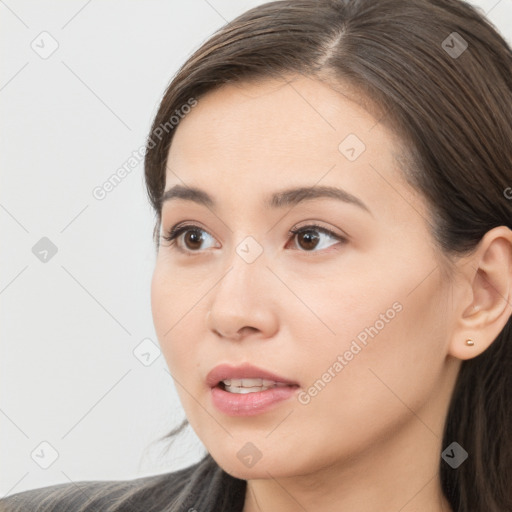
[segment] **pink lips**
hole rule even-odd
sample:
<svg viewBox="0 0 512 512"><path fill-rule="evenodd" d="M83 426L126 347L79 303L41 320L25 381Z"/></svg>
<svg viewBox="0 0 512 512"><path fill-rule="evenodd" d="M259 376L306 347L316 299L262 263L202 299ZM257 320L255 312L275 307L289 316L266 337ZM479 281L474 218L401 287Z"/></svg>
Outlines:
<svg viewBox="0 0 512 512"><path fill-rule="evenodd" d="M221 412L230 416L251 416L260 414L272 408L277 404L292 397L299 387L298 383L246 363L236 367L225 364L219 365L208 373L206 381L211 390L211 397L213 405ZM220 381L227 379L236 379L259 378L287 384L286 386L272 388L261 391L242 394L228 392L219 385Z"/></svg>

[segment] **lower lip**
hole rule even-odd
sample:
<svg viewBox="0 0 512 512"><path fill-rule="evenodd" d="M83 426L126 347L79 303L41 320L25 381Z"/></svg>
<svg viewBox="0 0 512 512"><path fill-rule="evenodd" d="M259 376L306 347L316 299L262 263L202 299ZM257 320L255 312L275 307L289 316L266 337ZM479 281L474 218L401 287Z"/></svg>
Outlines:
<svg viewBox="0 0 512 512"><path fill-rule="evenodd" d="M217 409L225 414L232 416L251 416L260 414L272 408L276 404L292 397L298 388L297 386L276 387L262 391L243 394L231 393L224 390L217 386L211 389L211 393L213 404Z"/></svg>

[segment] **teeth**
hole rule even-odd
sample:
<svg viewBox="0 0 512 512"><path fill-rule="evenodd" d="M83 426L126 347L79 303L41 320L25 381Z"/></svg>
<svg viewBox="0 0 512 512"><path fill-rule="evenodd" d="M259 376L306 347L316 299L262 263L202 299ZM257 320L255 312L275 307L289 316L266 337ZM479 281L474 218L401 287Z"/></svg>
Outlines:
<svg viewBox="0 0 512 512"><path fill-rule="evenodd" d="M232 393L244 394L264 391L276 387L283 387L288 385L270 380L258 378L245 378L243 379L225 379L222 381L224 384L225 390Z"/></svg>
<svg viewBox="0 0 512 512"><path fill-rule="evenodd" d="M264 391L272 388L266 387L238 387L226 386L226 391L237 394L245 394Z"/></svg>
<svg viewBox="0 0 512 512"><path fill-rule="evenodd" d="M281 386L285 386L286 384L277 382L270 380L258 378L245 378L243 379L224 379L222 382L227 386L246 387L244 388L259 387L263 386L266 387Z"/></svg>
<svg viewBox="0 0 512 512"><path fill-rule="evenodd" d="M264 384L262 384L262 379L256 378L246 378L242 379L231 379L231 381L230 385L233 386L250 388L251 387L260 387Z"/></svg>

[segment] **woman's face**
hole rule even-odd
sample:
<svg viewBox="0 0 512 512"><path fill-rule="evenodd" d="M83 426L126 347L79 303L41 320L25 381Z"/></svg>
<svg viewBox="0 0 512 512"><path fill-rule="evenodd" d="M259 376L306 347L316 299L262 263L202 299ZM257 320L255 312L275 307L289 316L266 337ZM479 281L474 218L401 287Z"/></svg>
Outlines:
<svg viewBox="0 0 512 512"><path fill-rule="evenodd" d="M167 164L166 191L178 186L199 189L213 200L209 205L178 196L163 202L161 234L165 236L175 225L192 225L171 244L162 238L152 282L152 309L156 332L189 422L215 460L229 473L243 479L302 474L352 462L379 445L381 450L395 442L400 432L409 432L419 444L439 446L454 372L447 356L452 305L450 285L442 280L439 264L427 226L428 211L422 198L402 180L396 159L399 145L390 132L361 106L319 81L300 76L289 83L274 81L228 85L201 98L176 128ZM242 394L209 387L206 376L220 363L235 366L249 363L297 384L293 388ZM289 194L270 205L271 196L302 187L320 193L325 186L343 190L346 196ZM282 393L286 397L263 408L254 407L255 402Z"/></svg>

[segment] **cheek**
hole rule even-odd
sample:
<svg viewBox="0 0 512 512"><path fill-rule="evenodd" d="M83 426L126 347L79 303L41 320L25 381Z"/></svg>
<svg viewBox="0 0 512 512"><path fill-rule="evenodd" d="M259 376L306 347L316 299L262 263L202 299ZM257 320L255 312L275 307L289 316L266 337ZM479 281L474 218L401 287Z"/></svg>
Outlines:
<svg viewBox="0 0 512 512"><path fill-rule="evenodd" d="M179 304L183 304L183 292L173 281L170 276L171 272L165 271L164 265L156 264L151 283L151 306L154 325L162 352L172 373L174 374L172 364L175 359L175 345L179 347L179 344L173 343L178 339L177 333L180 329L180 317L183 317L183 311Z"/></svg>
<svg viewBox="0 0 512 512"><path fill-rule="evenodd" d="M172 375L181 382L186 383L188 388L192 386L197 373L194 368L197 364L197 344L201 337L197 330L201 328L200 318L202 314L199 310L202 306L200 299L206 293L184 276L182 280L176 278L180 271L170 270L170 265L159 262L155 267L151 283L151 305L153 322L163 356ZM176 387L180 393L180 388L177 382Z"/></svg>
<svg viewBox="0 0 512 512"><path fill-rule="evenodd" d="M411 410L418 411L427 402L440 378L445 357L446 317L442 303L442 284L437 275L432 277L411 293L415 280L403 276L389 281L388 286L384 286L368 301L358 302L359 293L348 295L336 305L329 305L330 322L335 322L338 312L337 329L338 335L331 344L325 343L307 346L301 357L308 362L308 382L310 386L303 397L304 409L304 413L311 418L320 415L326 418L327 431L336 428L341 429L354 440L366 436L370 437L390 431L398 424L410 419Z"/></svg>
<svg viewBox="0 0 512 512"><path fill-rule="evenodd" d="M151 283L151 307L153 320L158 339L162 345L165 344L166 338L165 334L171 326L168 312L173 306L170 283L168 278L165 273L161 271L161 265L157 264L154 270Z"/></svg>

